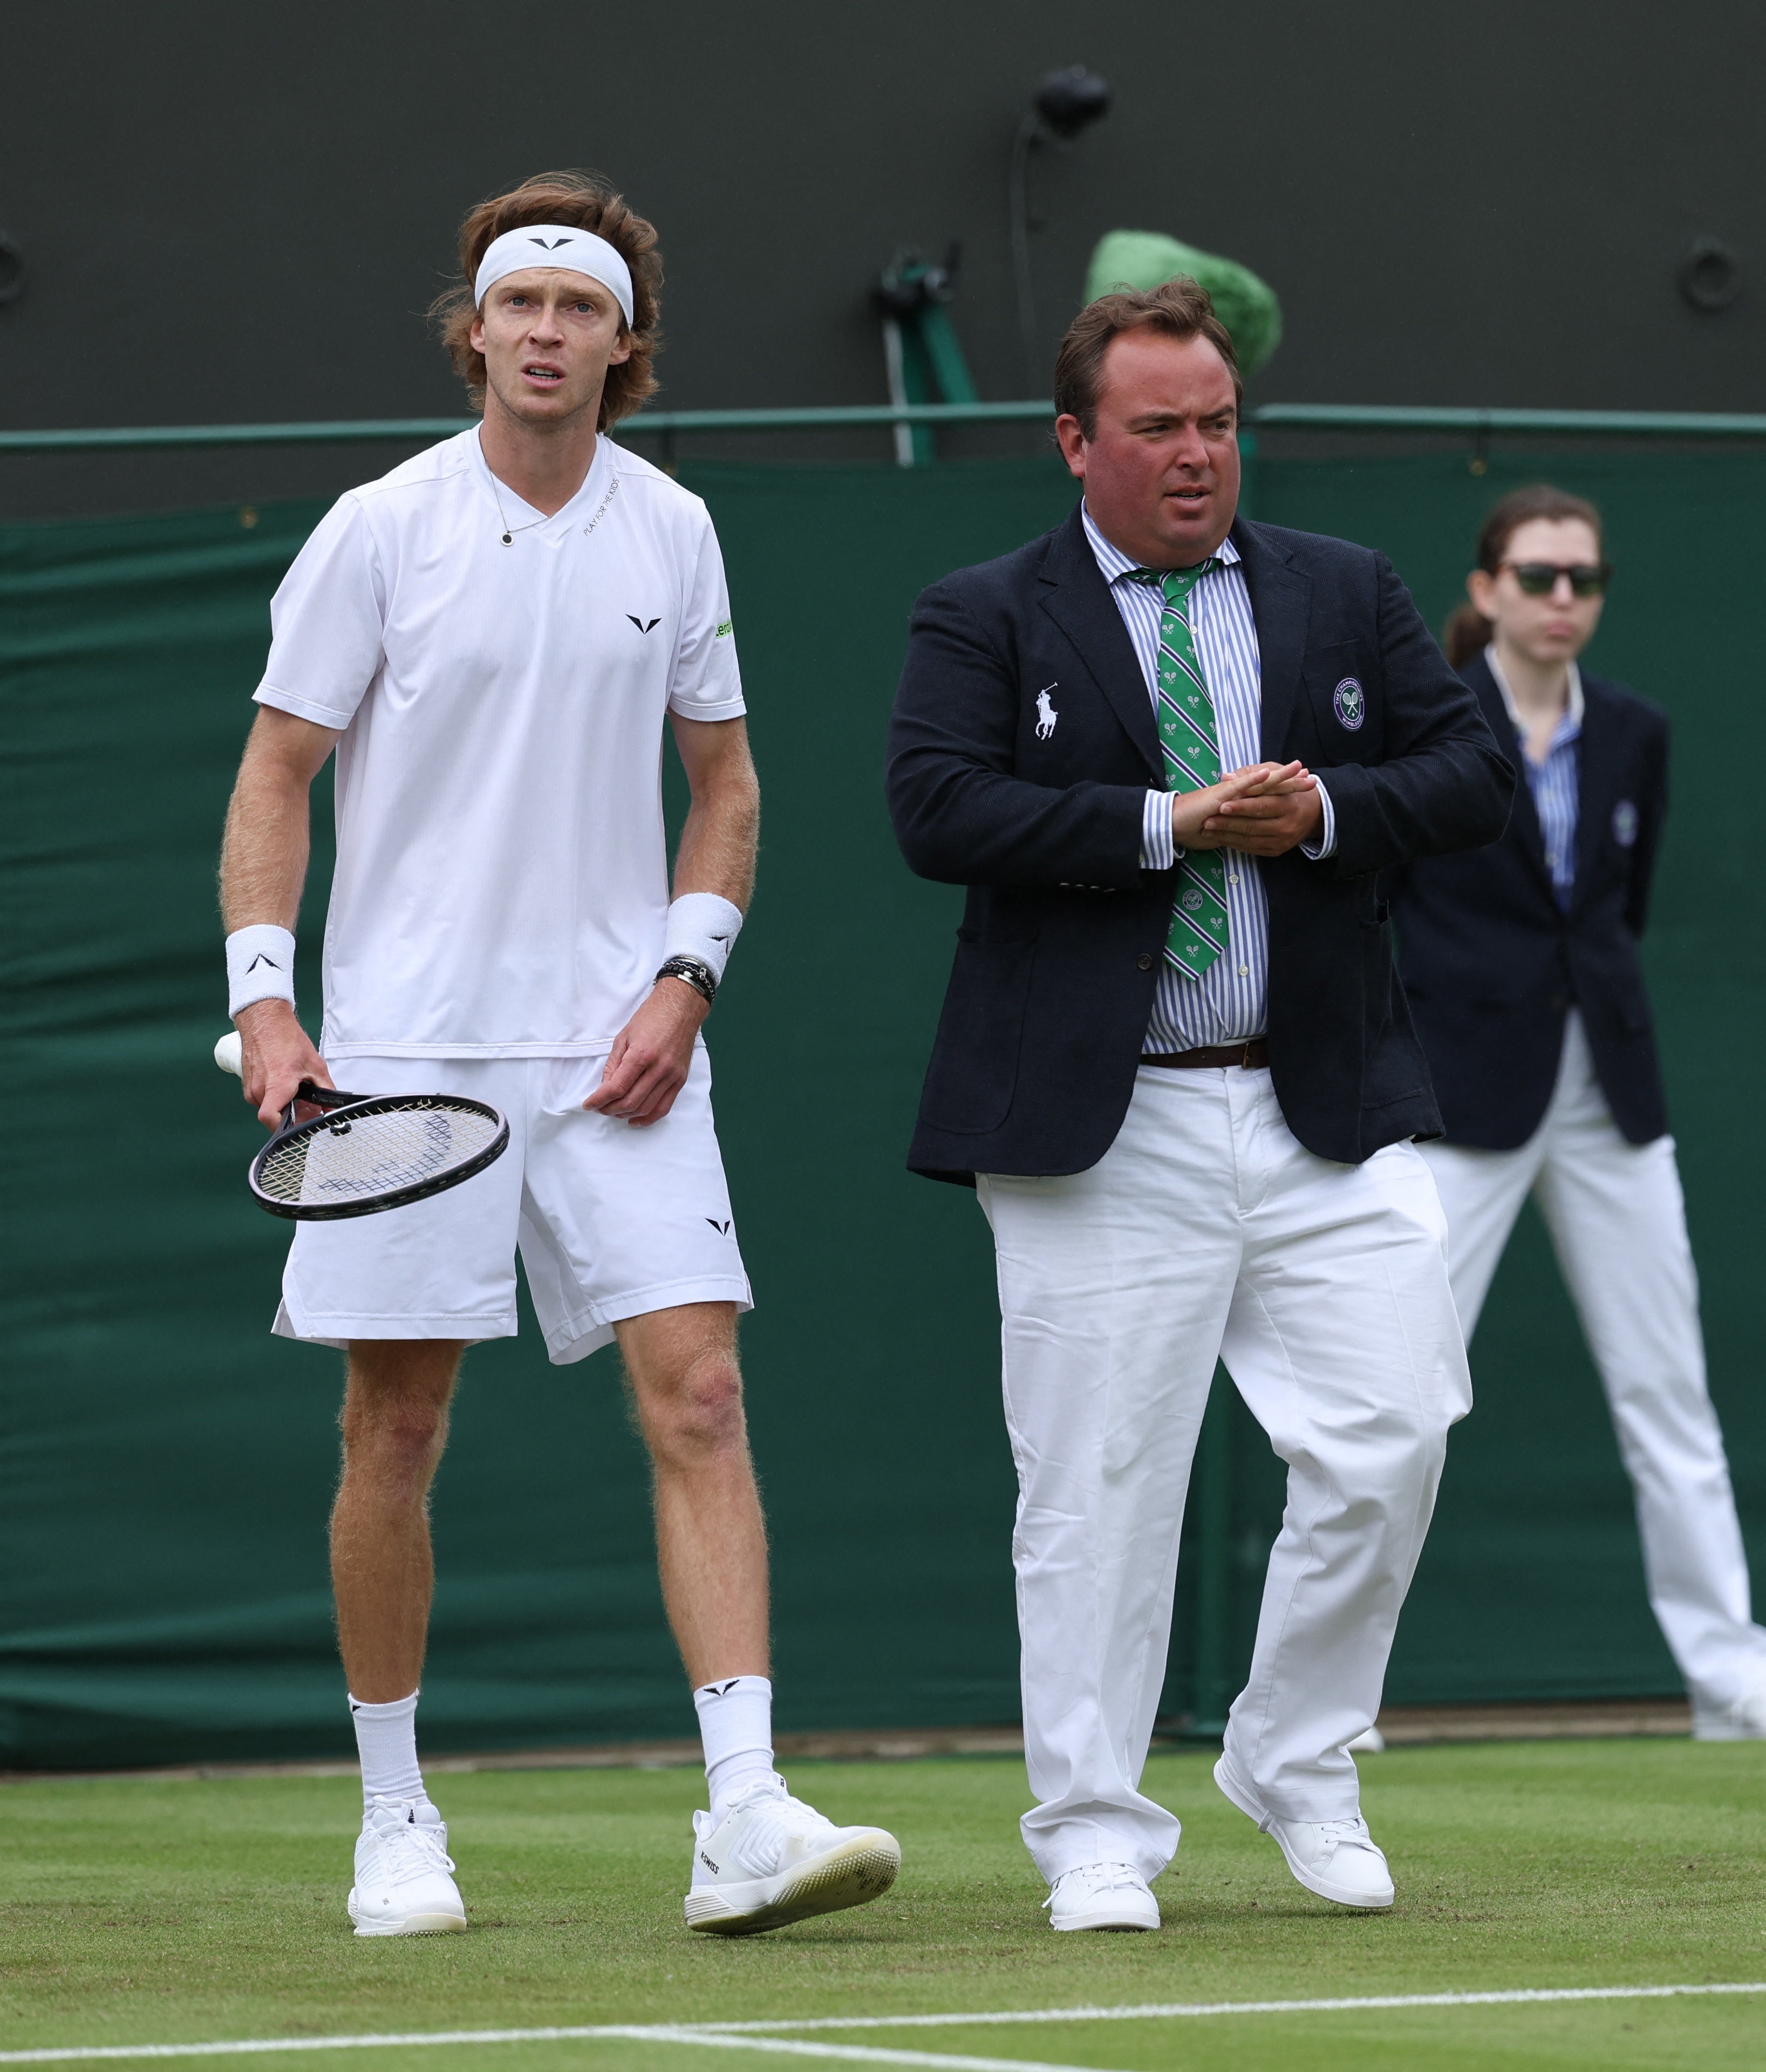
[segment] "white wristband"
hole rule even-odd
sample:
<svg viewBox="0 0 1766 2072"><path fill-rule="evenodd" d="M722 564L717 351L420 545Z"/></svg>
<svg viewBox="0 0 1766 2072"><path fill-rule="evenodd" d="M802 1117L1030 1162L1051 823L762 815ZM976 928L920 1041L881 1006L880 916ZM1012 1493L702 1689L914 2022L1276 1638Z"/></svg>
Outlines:
<svg viewBox="0 0 1766 2072"><path fill-rule="evenodd" d="M663 956L685 956L700 960L710 968L717 981L721 981L730 951L744 922L741 910L719 895L696 892L676 897L668 909Z"/></svg>
<svg viewBox="0 0 1766 2072"><path fill-rule="evenodd" d="M260 1000L273 997L294 1002L294 976L295 938L288 930L272 924L255 924L235 931L227 937L225 944L229 992L228 1017L236 1017L246 1007Z"/></svg>

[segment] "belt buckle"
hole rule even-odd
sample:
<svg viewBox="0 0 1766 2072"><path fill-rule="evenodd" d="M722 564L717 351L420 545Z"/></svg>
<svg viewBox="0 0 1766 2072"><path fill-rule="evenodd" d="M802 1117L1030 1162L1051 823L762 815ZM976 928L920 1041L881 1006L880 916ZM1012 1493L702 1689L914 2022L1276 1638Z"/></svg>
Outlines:
<svg viewBox="0 0 1766 2072"><path fill-rule="evenodd" d="M1252 1069L1252 1050L1256 1039L1246 1039L1242 1044L1240 1066L1242 1070Z"/></svg>

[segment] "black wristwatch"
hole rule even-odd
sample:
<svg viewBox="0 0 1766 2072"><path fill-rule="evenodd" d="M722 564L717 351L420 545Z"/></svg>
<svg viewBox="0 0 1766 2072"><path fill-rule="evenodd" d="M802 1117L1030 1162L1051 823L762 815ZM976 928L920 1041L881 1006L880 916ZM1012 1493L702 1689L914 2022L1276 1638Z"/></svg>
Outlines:
<svg viewBox="0 0 1766 2072"><path fill-rule="evenodd" d="M708 1005L713 1003L718 987L718 980L710 966L701 959L685 955L676 955L667 959L655 976L657 980L667 977L677 978L689 985L700 994Z"/></svg>

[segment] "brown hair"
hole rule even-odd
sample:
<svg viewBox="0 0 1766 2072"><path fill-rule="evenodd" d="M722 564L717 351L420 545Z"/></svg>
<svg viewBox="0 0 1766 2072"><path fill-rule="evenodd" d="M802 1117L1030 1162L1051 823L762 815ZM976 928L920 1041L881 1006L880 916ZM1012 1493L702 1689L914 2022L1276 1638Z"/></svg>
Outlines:
<svg viewBox="0 0 1766 2072"><path fill-rule="evenodd" d="M1054 400L1057 414L1075 417L1088 443L1095 437L1096 413L1105 355L1113 339L1131 330L1152 330L1178 339L1201 336L1214 346L1233 376L1236 406L1242 403L1242 384L1231 337L1216 314L1208 293L1195 279L1181 275L1148 290L1120 290L1103 295L1082 309L1067 330L1057 354Z"/></svg>
<svg viewBox="0 0 1766 2072"><path fill-rule="evenodd" d="M466 383L472 408L483 409L487 375L484 360L470 344L470 331L476 314L471 286L484 253L495 237L524 225L555 222L586 229L607 240L626 260L632 276L633 322L621 330L633 347L629 360L608 368L597 427L604 431L636 411L659 388L651 363L662 343L659 326L662 266L655 228L595 173L569 171L536 175L506 194L481 202L467 214L460 228L459 255L462 278L439 297L430 310L455 371Z"/></svg>
<svg viewBox="0 0 1766 2072"><path fill-rule="evenodd" d="M1493 577L1497 572L1513 536L1524 524L1536 520L1579 520L1591 527L1599 549L1604 545L1603 524L1598 508L1590 501L1541 483L1518 488L1501 498L1488 513L1477 541L1476 567ZM1443 645L1449 663L1457 670L1481 652L1493 636L1493 625L1468 601L1456 607L1444 628Z"/></svg>

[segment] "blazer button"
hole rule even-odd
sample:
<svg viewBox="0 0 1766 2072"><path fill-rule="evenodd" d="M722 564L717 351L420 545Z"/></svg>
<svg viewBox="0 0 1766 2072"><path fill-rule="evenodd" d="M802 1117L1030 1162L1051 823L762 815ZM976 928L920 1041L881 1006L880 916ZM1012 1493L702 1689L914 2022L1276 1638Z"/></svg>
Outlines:
<svg viewBox="0 0 1766 2072"><path fill-rule="evenodd" d="M1154 964L1154 959L1151 954L1144 952L1138 956L1136 961L1138 968L1143 971L1151 970Z"/></svg>

